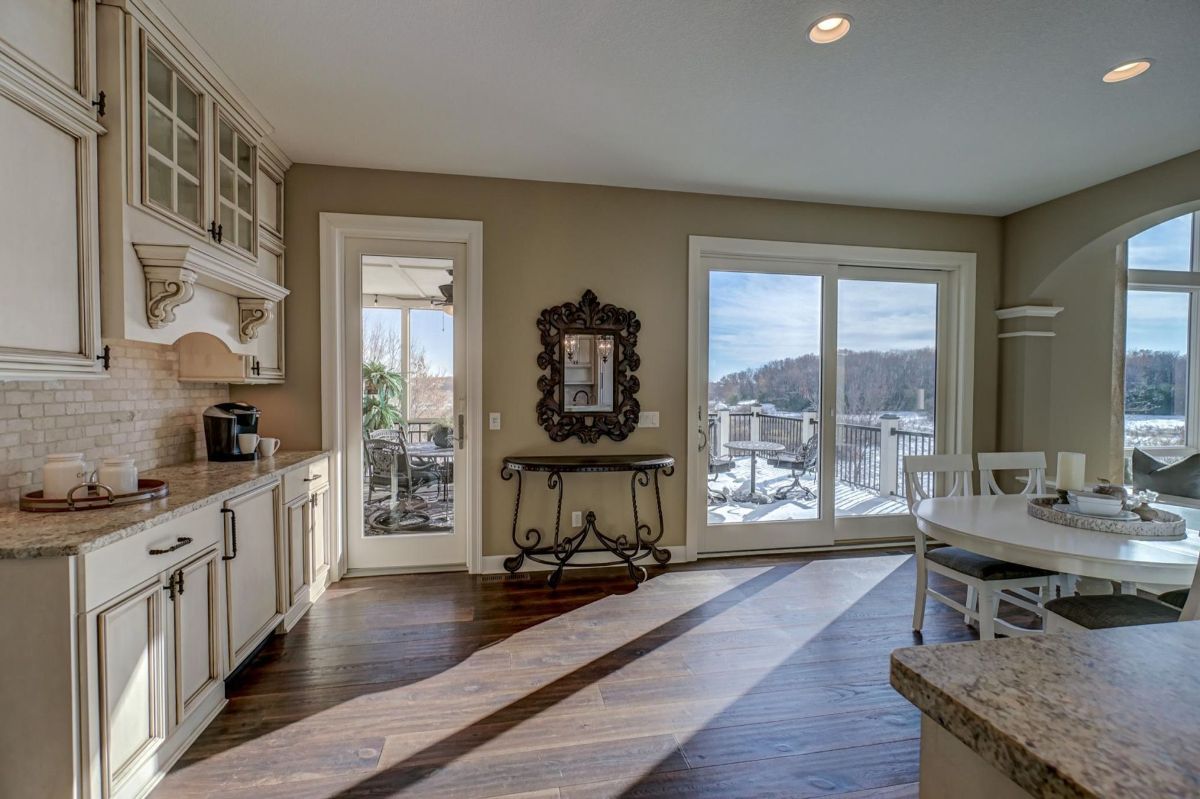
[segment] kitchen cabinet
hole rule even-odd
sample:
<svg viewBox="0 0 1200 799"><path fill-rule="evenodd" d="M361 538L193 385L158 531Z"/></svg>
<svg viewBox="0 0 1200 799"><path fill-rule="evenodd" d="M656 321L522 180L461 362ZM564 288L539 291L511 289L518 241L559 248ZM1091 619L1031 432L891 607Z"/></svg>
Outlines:
<svg viewBox="0 0 1200 799"><path fill-rule="evenodd" d="M284 581L281 574L285 553L285 544L280 520L282 504L280 482L276 481L225 502L222 509L226 536L222 560L225 566L228 670L233 671L266 638L281 619L287 603L282 591Z"/></svg>
<svg viewBox="0 0 1200 799"><path fill-rule="evenodd" d="M167 734L167 709L165 685L166 652L163 625L164 585L157 576L96 614L98 703L100 734L100 775L105 797L120 795L124 786L140 774Z"/></svg>
<svg viewBox="0 0 1200 799"><path fill-rule="evenodd" d="M203 702L207 692L217 687L222 679L220 655L219 547L212 547L199 556L168 574L166 587L172 611L170 629L173 659L172 680L173 712L171 728L176 728L185 723Z"/></svg>
<svg viewBox="0 0 1200 799"><path fill-rule="evenodd" d="M239 382L281 382L282 374L276 374L277 330L260 337L259 328L279 317L279 307L288 293L281 283L281 264L259 265L260 196L277 226L284 175L291 162L270 141L270 125L216 64L157 0L102 0L96 11L98 80L106 88L108 134L99 141L100 195L106 209L100 220L101 329L105 337L181 345L181 379ZM219 350L183 355L194 334L208 336L207 349L219 343ZM200 364L198 372L188 373L186 364ZM270 339L271 345L260 354L260 342Z"/></svg>
<svg viewBox="0 0 1200 799"><path fill-rule="evenodd" d="M309 497L303 496L292 501L285 508L287 524L287 571L288 615L284 623L285 630L290 628L304 611L309 603L309 568L310 548Z"/></svg>
<svg viewBox="0 0 1200 799"><path fill-rule="evenodd" d="M310 498L308 508L312 555L310 559L311 569L309 578L315 600L330 581L332 572L332 553L335 547L332 538L333 525L332 521L329 484L326 484L314 490Z"/></svg>
<svg viewBox="0 0 1200 799"><path fill-rule="evenodd" d="M88 2L48 0L37 3L3 3L0 7L0 113L0 168L5 190L0 193L0 285L4 285L5 308L0 317L0 380L100 377L99 268L97 197L98 135L106 129L97 119L95 80L95 34L93 6Z"/></svg>

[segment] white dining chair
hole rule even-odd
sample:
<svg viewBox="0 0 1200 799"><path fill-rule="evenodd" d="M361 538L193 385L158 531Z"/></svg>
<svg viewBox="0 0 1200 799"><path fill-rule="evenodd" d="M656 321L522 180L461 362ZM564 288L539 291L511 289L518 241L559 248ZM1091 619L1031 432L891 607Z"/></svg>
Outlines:
<svg viewBox="0 0 1200 799"><path fill-rule="evenodd" d="M1046 457L1044 452L992 452L990 453L978 453L977 460L980 476L980 494L985 495L1001 495L1005 493L1000 487L995 476L996 471L1026 471L1027 482L1020 494L1045 494Z"/></svg>
<svg viewBox="0 0 1200 799"><path fill-rule="evenodd" d="M1190 589L1176 589L1159 595L1155 598L1142 597L1135 594L1115 594L1066 596L1046 603L1045 632L1079 631L1195 620L1200 617L1200 569L1196 570Z"/></svg>
<svg viewBox="0 0 1200 799"><path fill-rule="evenodd" d="M918 632L922 629L926 600L933 599L963 613L965 621L978 625L980 640L994 639L997 629L1010 636L1042 632L1017 626L998 618L999 601L1005 601L1043 617L1042 598L1048 598L1054 586L1055 573L980 555L959 547L948 546L929 549L927 535L918 528L915 538L917 574L913 629ZM910 512L914 514L918 502L937 494L938 483L945 483L944 497L972 496L972 458L967 454L906 456L903 465L906 495ZM967 603L963 604L929 587L927 574L931 571L965 585L967 589ZM921 480L923 475L932 475L931 490L927 491ZM1040 594L1032 594L1029 589L1037 589Z"/></svg>

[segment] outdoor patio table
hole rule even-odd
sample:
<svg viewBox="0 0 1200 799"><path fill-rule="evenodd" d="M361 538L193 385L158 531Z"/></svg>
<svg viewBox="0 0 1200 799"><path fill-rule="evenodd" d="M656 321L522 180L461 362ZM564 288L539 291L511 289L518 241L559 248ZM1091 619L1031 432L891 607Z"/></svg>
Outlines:
<svg viewBox="0 0 1200 799"><path fill-rule="evenodd" d="M777 453L785 450L784 444L762 441L730 441L725 446L735 456L739 453L749 453L751 458L750 481L749 493L747 499L753 502L770 502L769 497L759 497L756 488L756 469L758 453Z"/></svg>
<svg viewBox="0 0 1200 799"><path fill-rule="evenodd" d="M422 458L437 461L438 467L442 472L441 489L442 501L449 502L449 486L450 466L456 453L453 447L439 447L431 442L426 443L410 445L408 449L410 455L417 458Z"/></svg>

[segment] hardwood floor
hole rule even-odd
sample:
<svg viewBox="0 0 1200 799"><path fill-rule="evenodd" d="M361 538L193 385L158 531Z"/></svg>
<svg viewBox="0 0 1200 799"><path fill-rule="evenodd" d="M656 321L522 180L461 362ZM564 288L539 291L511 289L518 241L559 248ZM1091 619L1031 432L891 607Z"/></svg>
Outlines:
<svg viewBox="0 0 1200 799"><path fill-rule="evenodd" d="M896 552L810 558L784 557L707 561L660 570L636 592L620 570L570 572L556 592L538 575L509 581L452 574L350 579L336 584L289 635L274 638L229 686L229 704L153 793L154 799L212 797L347 799L362 797L505 797L509 799L592 799L596 797L916 797L919 713L888 686L889 651L922 641L910 631L914 571L911 554ZM959 615L930 602L923 642L962 641L976 637Z"/></svg>

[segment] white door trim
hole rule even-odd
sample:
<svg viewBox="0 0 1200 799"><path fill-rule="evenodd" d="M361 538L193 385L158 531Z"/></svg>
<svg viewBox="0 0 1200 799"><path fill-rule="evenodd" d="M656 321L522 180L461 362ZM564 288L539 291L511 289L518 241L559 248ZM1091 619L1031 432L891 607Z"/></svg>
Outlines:
<svg viewBox="0 0 1200 799"><path fill-rule="evenodd" d="M698 358L707 351L706 342L698 341L701 329L695 309L705 287L700 284L706 277L703 261L710 258L800 261L840 266L881 267L947 271L950 275L952 330L956 331L949 343L948 363L953 364L956 379L949 389L951 394L947 406L953 407L955 423L945 444L948 451L973 453L973 391L974 369L976 253L744 239L689 235L688 330L688 420L692 420L697 408L707 404L707 387L699 385L694 377L698 372ZM688 480L685 542L688 561L697 559L701 531L706 522L704 492L697 475L707 472L706 455L702 451L704 420L688 425L687 450Z"/></svg>
<svg viewBox="0 0 1200 799"><path fill-rule="evenodd" d="M334 562L336 567L335 579L346 573L347 532L349 528L345 498L346 451L345 430L346 409L341 383L344 366L344 256L347 238L363 238L430 241L456 243L466 245L466 273L455 275L455 294L462 297L467 310L468 385L464 445L467 467L460 479L469 498L463 522L467 537L467 570L478 574L482 568L482 428L483 252L483 223L479 221L320 212L319 221L320 234L322 445L332 453L335 482L331 494L339 532Z"/></svg>

